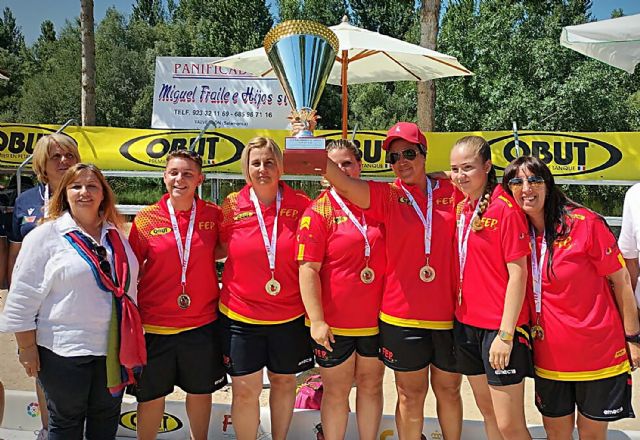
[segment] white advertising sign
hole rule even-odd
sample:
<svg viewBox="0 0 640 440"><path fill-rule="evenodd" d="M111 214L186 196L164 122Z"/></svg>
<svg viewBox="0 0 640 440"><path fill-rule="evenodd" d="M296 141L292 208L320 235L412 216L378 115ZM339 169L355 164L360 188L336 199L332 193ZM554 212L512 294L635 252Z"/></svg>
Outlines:
<svg viewBox="0 0 640 440"><path fill-rule="evenodd" d="M151 128L188 129L200 129L211 119L217 128L283 129L287 127L290 108L285 94L277 78L259 78L243 71L209 64L220 58L204 57L156 57L156 66L152 121Z"/></svg>

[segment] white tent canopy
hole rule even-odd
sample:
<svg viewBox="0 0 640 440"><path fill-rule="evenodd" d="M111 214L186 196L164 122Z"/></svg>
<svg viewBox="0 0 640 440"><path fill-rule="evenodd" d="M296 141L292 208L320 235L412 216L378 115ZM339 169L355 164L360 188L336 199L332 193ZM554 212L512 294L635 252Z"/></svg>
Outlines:
<svg viewBox="0 0 640 440"><path fill-rule="evenodd" d="M612 19L605 20L567 27L563 28L560 40L561 45L633 74L636 65L640 62L640 14Z"/></svg>

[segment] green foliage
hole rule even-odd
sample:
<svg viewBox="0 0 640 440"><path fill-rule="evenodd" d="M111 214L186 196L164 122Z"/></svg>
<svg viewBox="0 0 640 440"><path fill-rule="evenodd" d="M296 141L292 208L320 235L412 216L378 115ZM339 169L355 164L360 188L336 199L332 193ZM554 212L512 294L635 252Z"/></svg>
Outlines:
<svg viewBox="0 0 640 440"><path fill-rule="evenodd" d="M587 0L549 0L544 3L524 0L484 0L478 3L473 0L458 0L449 2L443 18L439 38L439 47L441 51L457 57L461 63L474 72L473 77L438 79L436 121L439 130L509 130L514 119L525 129L581 131L621 131L635 129L638 114L630 99L637 87L632 87L634 79L624 72L587 58L573 51L560 46L558 42L562 27L589 21L591 2Z"/></svg>

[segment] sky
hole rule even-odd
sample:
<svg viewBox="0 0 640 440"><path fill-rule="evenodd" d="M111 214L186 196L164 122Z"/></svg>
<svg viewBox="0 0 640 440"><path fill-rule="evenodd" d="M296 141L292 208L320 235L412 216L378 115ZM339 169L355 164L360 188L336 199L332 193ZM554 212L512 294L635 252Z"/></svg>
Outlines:
<svg viewBox="0 0 640 440"><path fill-rule="evenodd" d="M80 14L80 0L0 0L0 8L9 7L22 31L28 45L32 44L40 34L40 24L47 19L51 20L58 31L62 28L66 20L72 20ZM610 18L610 14L613 9L622 8L626 15L640 14L640 0L593 0L592 15L599 20ZM131 14L133 0L94 0L94 16L97 24L104 16L107 9L111 6L126 14ZM267 0L273 9L274 0ZM446 5L446 0L442 2Z"/></svg>

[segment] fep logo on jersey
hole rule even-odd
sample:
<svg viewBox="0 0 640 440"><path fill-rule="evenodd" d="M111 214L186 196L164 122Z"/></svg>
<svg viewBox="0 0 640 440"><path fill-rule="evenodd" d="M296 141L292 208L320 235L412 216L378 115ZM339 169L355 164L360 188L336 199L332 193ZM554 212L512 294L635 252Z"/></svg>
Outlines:
<svg viewBox="0 0 640 440"><path fill-rule="evenodd" d="M166 156L172 151L182 149L189 149L200 133L199 131L162 131L157 133L141 136L128 140L120 146L119 152L126 159L135 163L164 169L166 164ZM217 132L209 132L204 135L196 142L194 149L203 159L203 170L208 170L238 161L244 146L241 141L231 136Z"/></svg>
<svg viewBox="0 0 640 440"><path fill-rule="evenodd" d="M601 140L579 135L560 133L535 132L519 134L520 155L539 157L547 165L555 177L574 176L584 174L591 174L608 169L620 162L622 158L622 152L615 146ZM507 164L517 157L517 150L514 135L509 135L487 140L494 154L496 168L503 171Z"/></svg>

